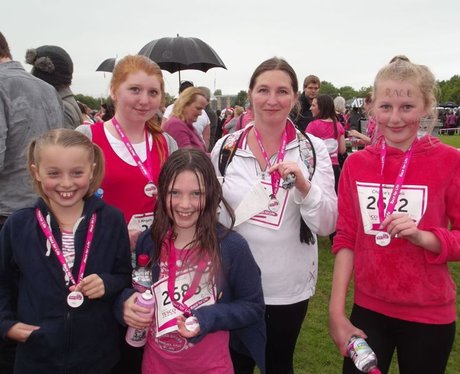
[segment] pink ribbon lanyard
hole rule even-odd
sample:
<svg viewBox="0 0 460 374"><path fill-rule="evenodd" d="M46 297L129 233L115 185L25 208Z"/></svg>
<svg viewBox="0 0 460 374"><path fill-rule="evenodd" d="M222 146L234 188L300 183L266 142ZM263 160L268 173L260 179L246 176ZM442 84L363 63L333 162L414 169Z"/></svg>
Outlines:
<svg viewBox="0 0 460 374"><path fill-rule="evenodd" d="M201 280L201 278L207 266L207 261L201 260L198 264L194 277L190 286L187 290L182 299L182 303L174 299L175 289L175 284L177 267L176 260L176 249L173 244L171 239L169 240L168 271L168 293L171 301L174 307L184 313L185 318L186 317L192 316L191 309L184 303L188 300L193 296L197 289Z"/></svg>
<svg viewBox="0 0 460 374"><path fill-rule="evenodd" d="M138 155L135 150L132 144L126 135L120 124L114 116L112 122L117 132L128 151L136 163L141 172L146 178L148 181L153 183L153 177L151 171L151 161L149 156L150 150L147 130L145 130L146 148L146 163L148 167L146 168Z"/></svg>
<svg viewBox="0 0 460 374"><path fill-rule="evenodd" d="M385 217L392 214L394 210L407 172L408 166L412 156L413 151L413 147L415 140L411 145L405 152L403 162L396 178L395 183L388 202L386 212L384 207L383 190L383 180L385 161L387 153L387 146L385 141L383 140L381 144L380 158L381 162L381 173L382 181L379 188L379 195L377 205L378 207L380 223L385 219Z"/></svg>
<svg viewBox="0 0 460 374"><path fill-rule="evenodd" d="M272 166L270 160L266 151L263 145L261 137L254 125L253 127L254 133L260 149L263 156L267 164L268 169ZM281 177L280 173L277 171L271 172L271 177L272 195L275 197L279 189L279 184ZM282 141L278 153L277 163L283 161L286 153L287 137L287 131L285 127L283 134Z"/></svg>
<svg viewBox="0 0 460 374"><path fill-rule="evenodd" d="M67 276L72 284L73 285L78 285L83 278L86 265L90 250L90 247L93 239L96 220L96 215L97 214L93 213L90 220L81 263L77 278L77 283L75 280L68 264L52 233L52 232L40 210L37 207L36 212L36 217L41 228L45 236L50 243L51 247L53 251L56 255L58 260L62 266L64 272Z"/></svg>

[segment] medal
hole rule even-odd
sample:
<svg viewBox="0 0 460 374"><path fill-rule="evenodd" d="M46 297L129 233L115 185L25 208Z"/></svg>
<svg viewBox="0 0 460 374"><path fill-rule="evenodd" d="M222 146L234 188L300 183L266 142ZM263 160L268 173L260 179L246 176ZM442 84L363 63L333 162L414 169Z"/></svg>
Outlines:
<svg viewBox="0 0 460 374"><path fill-rule="evenodd" d="M151 197L156 196L158 192L157 188L153 182L149 182L145 185L144 190L144 192L146 196Z"/></svg>
<svg viewBox="0 0 460 374"><path fill-rule="evenodd" d="M197 318L193 316L189 316L185 321L185 326L187 330L192 332L193 331L197 330L199 328L199 324Z"/></svg>
<svg viewBox="0 0 460 374"><path fill-rule="evenodd" d="M276 212L278 211L280 206L279 202L276 197L275 195L271 195L268 206L268 209L272 212Z"/></svg>
<svg viewBox="0 0 460 374"><path fill-rule="evenodd" d="M375 240L376 244L383 247L388 245L391 241L391 237L389 233L381 231L380 233L379 231L375 237Z"/></svg>
<svg viewBox="0 0 460 374"><path fill-rule="evenodd" d="M276 170L270 173L271 181L272 192L268 206L269 210L274 213L278 211L280 206L279 202L276 198L276 195L279 189L280 185L281 176L278 170ZM269 158L267 153L263 145L261 137L254 125L253 130L254 134L262 154L265 160L267 165L268 170L272 165ZM281 144L278 153L277 162L279 163L283 161L285 156L287 140L287 131L285 127L282 137ZM291 176L287 184L292 183L292 178Z"/></svg>
<svg viewBox="0 0 460 374"><path fill-rule="evenodd" d="M392 192L391 192L385 212L385 205L383 195L383 180L387 147L385 140L382 141L381 146L380 154L381 168L380 172L382 179L382 183L380 183L379 192L379 196L377 202L380 224L384 221L385 217L393 213L407 172L408 166L412 156L412 148L417 139L416 137L414 141L405 152L403 162L397 175ZM389 245L391 241L391 236L388 232L378 231L375 237L376 244L382 247Z"/></svg>
<svg viewBox="0 0 460 374"><path fill-rule="evenodd" d="M153 182L152 169L150 153L149 138L147 129L145 132L146 156L145 166L141 160L139 156L136 152L132 144L119 123L115 117L112 118L112 123L118 134L121 140L137 165L138 168L142 174L148 181L144 188L144 192L147 197L153 197L157 195L157 188Z"/></svg>
<svg viewBox="0 0 460 374"><path fill-rule="evenodd" d="M85 243L78 275L76 281L62 251L59 247L56 240L41 211L37 207L36 212L36 218L45 236L62 267L63 272L68 278L70 283L75 286L81 282L84 276L86 266L94 233L96 221L96 213L92 215L88 225L88 230ZM81 291L71 291L67 297L67 303L71 308L76 308L82 305L84 301L84 297Z"/></svg>
<svg viewBox="0 0 460 374"><path fill-rule="evenodd" d="M84 301L84 297L82 293L78 291L73 291L72 293L71 291L67 297L67 303L70 307L75 308L76 308L80 307L83 303Z"/></svg>

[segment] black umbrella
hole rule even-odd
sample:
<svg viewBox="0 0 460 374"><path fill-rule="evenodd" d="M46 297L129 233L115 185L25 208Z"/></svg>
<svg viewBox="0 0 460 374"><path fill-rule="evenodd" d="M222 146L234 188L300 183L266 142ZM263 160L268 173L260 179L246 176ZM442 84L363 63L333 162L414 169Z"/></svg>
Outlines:
<svg viewBox="0 0 460 374"><path fill-rule="evenodd" d="M226 69L225 65L214 49L200 39L192 37L178 37L166 37L154 40L145 45L138 54L147 56L159 65L161 69L169 71L170 73L179 72L179 82L180 80L180 70L199 70L205 72L214 67L221 67Z"/></svg>
<svg viewBox="0 0 460 374"><path fill-rule="evenodd" d="M107 58L100 64L96 70L96 71L111 72L113 71L115 65L116 59L117 58Z"/></svg>

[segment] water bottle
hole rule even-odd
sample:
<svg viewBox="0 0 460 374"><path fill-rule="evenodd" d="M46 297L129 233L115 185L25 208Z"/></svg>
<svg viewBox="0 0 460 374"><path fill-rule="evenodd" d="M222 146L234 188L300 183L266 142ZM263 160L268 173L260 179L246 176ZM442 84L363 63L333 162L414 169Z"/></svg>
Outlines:
<svg viewBox="0 0 460 374"><path fill-rule="evenodd" d="M103 198L104 190L102 188L98 188L94 194L97 197L102 199Z"/></svg>
<svg viewBox="0 0 460 374"><path fill-rule="evenodd" d="M147 340L147 335L149 327L142 329L137 329L133 327L128 327L125 338L128 344L134 347L140 347L144 346ZM152 294L150 290L147 290L141 294L136 300L136 304L149 309L153 309L154 305L154 299ZM149 312L146 317L150 315Z"/></svg>
<svg viewBox="0 0 460 374"><path fill-rule="evenodd" d="M351 358L357 368L361 371L365 373L376 374L381 374L381 371L377 368L377 364L378 364L376 355L364 339L358 336L352 336L349 341L347 345L347 349L349 357Z"/></svg>
<svg viewBox="0 0 460 374"><path fill-rule="evenodd" d="M151 271L148 266L149 260L149 256L146 254L140 254L137 258L137 265L134 269L132 273L132 287L137 291L141 293L147 290L151 290L152 282Z"/></svg>

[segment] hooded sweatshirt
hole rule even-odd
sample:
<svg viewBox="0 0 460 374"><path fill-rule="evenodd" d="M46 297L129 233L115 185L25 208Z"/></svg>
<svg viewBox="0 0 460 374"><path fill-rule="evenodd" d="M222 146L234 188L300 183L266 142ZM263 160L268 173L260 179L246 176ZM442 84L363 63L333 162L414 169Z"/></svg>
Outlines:
<svg viewBox="0 0 460 374"><path fill-rule="evenodd" d="M18 322L39 326L40 328L32 333L25 343L19 343L16 356L15 373L106 373L117 361L119 356L118 347L120 328L113 314L113 301L125 287L129 287L131 279L131 270L128 234L122 213L117 209L107 205L100 198L90 197L85 202L82 219L74 231L75 251L75 262L72 269L73 277L77 279L88 228L88 223L92 214L96 213L95 229L84 275L96 274L104 281L105 293L103 297L91 300L85 297L83 304L77 308L69 307L66 299L69 291L65 281L64 273L55 253L47 248L46 239L36 219L35 211L37 206L48 221L58 245L62 248L60 231L56 220L42 199L38 200L36 207L21 209L8 218L0 234L0 334L3 339L9 329ZM17 306L13 307L11 301L16 291L18 298Z"/></svg>
<svg viewBox="0 0 460 374"><path fill-rule="evenodd" d="M456 294L455 285L450 275L447 261L460 261L460 172L460 151L445 145L435 138L426 135L413 145L413 152L394 212L407 213L418 223L418 229L431 231L441 242L441 252L437 255L402 238L393 238L388 246L382 247L375 243L375 232L370 221L378 219L377 201L380 183L383 182L384 201L387 202L404 158L404 152L388 146L383 175L381 175L380 144L370 146L350 156L342 172L339 188L339 215L333 249L335 253L344 248L354 250L354 272L355 304L393 318L422 323L445 324L453 322L456 318Z"/></svg>

